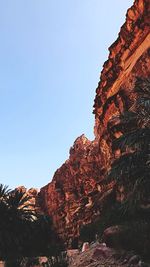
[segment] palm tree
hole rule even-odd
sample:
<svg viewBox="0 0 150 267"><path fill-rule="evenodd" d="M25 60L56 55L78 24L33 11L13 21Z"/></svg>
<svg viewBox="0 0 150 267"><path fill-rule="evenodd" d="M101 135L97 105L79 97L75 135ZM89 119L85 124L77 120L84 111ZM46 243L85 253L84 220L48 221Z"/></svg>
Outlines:
<svg viewBox="0 0 150 267"><path fill-rule="evenodd" d="M21 190L17 190L17 189L15 190L10 192L7 198L7 202L8 208L9 209L11 214L13 218L21 220L27 220L31 221L35 219L35 215L34 206L35 205L31 204L31 197Z"/></svg>
<svg viewBox="0 0 150 267"><path fill-rule="evenodd" d="M111 166L111 170L108 174L107 179L108 181L112 179L116 181L116 188L122 188L124 196L122 200L128 210L132 210L139 208L146 210L148 210L150 202L150 196L149 192L150 184L150 79L137 79L135 86L135 92L138 93L138 98L136 102L129 111L122 114L117 118L118 122L114 127L118 130L122 132L121 136L113 141L112 148L113 152L120 151L119 156L117 156Z"/></svg>
<svg viewBox="0 0 150 267"><path fill-rule="evenodd" d="M36 219L36 215L33 209L33 205L30 202L30 197L26 195L23 191L18 191L17 189L12 191L8 189L8 187L1 184L0 187L0 243L0 257L5 257L10 256L21 255L24 246L24 242L31 233L30 228L30 223L34 220Z"/></svg>
<svg viewBox="0 0 150 267"><path fill-rule="evenodd" d="M0 201L6 199L10 191L10 188L9 190L8 186L1 184L0 185Z"/></svg>

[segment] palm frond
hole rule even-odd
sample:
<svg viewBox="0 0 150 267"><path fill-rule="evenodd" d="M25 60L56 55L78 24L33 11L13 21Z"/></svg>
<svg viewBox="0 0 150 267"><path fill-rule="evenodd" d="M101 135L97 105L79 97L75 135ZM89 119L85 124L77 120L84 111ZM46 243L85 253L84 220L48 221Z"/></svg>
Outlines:
<svg viewBox="0 0 150 267"><path fill-rule="evenodd" d="M145 151L136 151L133 153L123 155L118 159L114 161L111 167L111 169L107 176L106 180L109 181L113 180L120 181L124 179L128 180L129 179L131 178L132 179L141 173L149 173L150 171L149 158L150 160L150 154L146 155Z"/></svg>
<svg viewBox="0 0 150 267"><path fill-rule="evenodd" d="M137 129L127 133L121 136L117 139L115 139L112 145L112 149L114 150L119 149L123 150L124 149L127 147L131 147L136 146L137 149L137 147L142 147L136 145L144 144L142 143L146 144L150 143L150 130L149 128L145 128L143 129Z"/></svg>
<svg viewBox="0 0 150 267"><path fill-rule="evenodd" d="M22 208L26 205L27 205L27 201L28 202L30 203L31 197L25 194L24 192L15 190L13 191L9 194L9 196L7 202L9 205L17 208L23 207Z"/></svg>
<svg viewBox="0 0 150 267"><path fill-rule="evenodd" d="M143 93L148 94L150 94L150 78L143 78L137 77L137 79L135 85L135 92L143 94Z"/></svg>
<svg viewBox="0 0 150 267"><path fill-rule="evenodd" d="M6 197L7 197L8 193L9 195L10 190L7 185L0 184L0 199L2 199Z"/></svg>

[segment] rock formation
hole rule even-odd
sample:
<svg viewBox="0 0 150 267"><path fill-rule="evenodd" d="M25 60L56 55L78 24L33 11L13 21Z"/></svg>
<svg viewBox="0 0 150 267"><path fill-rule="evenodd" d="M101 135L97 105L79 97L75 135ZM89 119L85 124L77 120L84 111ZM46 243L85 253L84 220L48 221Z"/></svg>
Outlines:
<svg viewBox="0 0 150 267"><path fill-rule="evenodd" d="M79 232L79 228L82 224L86 224L91 222L99 213L99 203L95 200L100 198L101 193L101 189L100 182L103 175L102 171L100 171L102 168L98 146L98 144L96 140L92 142L87 139L83 134L81 137L77 138L70 150L70 157L56 172L51 183L42 188L40 192L39 199L41 200L40 204L43 211L51 216L52 216L54 224L60 236L65 240L69 241L69 239L72 241L77 237Z"/></svg>
<svg viewBox="0 0 150 267"><path fill-rule="evenodd" d="M113 156L111 149L112 140L122 134L118 131L114 130L115 120L115 116L129 109L136 99L136 95L133 90L137 77L145 78L150 77L150 0L135 0L134 5L128 10L125 24L121 28L118 39L109 49L110 53L108 59L104 64L101 74L100 81L96 90L96 94L94 107L95 121L95 141L90 141L83 135L76 140L73 146L70 150L70 157L56 172L51 183L42 188L39 194L39 198L41 209L46 213L52 216L55 227L60 236L70 245L70 240L75 242L79 232L79 226L89 223L99 215L101 207L101 199L111 191L113 184L105 186L103 184L104 176L109 169Z"/></svg>
<svg viewBox="0 0 150 267"><path fill-rule="evenodd" d="M95 134L98 140L101 157L101 161L103 159L104 168L108 171L114 156L111 150L111 144L114 139L119 137L122 133L115 127L118 122L115 119L117 115L129 110L132 105L136 102L137 95L134 91L135 83L138 77L144 79L150 77L150 0L136 0L133 6L128 10L125 23L122 27L117 40L109 49L110 52L108 60L104 64L100 79L100 82L96 90L96 94L94 107L95 121ZM118 201L121 196L121 192L118 192Z"/></svg>
<svg viewBox="0 0 150 267"><path fill-rule="evenodd" d="M79 252L69 258L69 267L94 267L103 266L126 267L130 267L128 266L136 267L140 267L142 266L149 267L149 264L148 264L142 260L140 256L133 253L135 252L131 252L123 250L116 250L112 248L108 248L105 243L100 244L98 243L94 243L92 244L91 244L89 249L84 252Z"/></svg>

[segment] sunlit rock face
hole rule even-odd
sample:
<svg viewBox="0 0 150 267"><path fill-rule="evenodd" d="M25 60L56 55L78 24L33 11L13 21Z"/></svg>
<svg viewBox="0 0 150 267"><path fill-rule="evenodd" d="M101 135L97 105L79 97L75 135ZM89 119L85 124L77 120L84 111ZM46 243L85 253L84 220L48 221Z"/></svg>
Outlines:
<svg viewBox="0 0 150 267"><path fill-rule="evenodd" d="M77 138L70 150L70 157L56 172L51 183L50 183L41 189L39 197L41 200L41 206L45 213L49 214L53 219L54 224L60 235L65 240L69 242L78 236L79 230L80 225L91 222L93 218L99 214L99 203L95 201L98 195L102 194L101 193L100 181L103 176L101 171L102 167L100 159L100 155L97 141L90 142L84 135L80 136L82 137ZM71 245L70 243L67 245Z"/></svg>
<svg viewBox="0 0 150 267"><path fill-rule="evenodd" d="M109 49L110 52L108 60L104 64L101 74L100 81L96 90L96 94L94 106L95 122L95 134L99 144L99 148L104 169L108 171L114 156L111 150L112 141L123 133L114 131L111 130L116 122L115 117L125 111L129 110L132 105L136 102L137 96L134 89L137 78L146 78L150 77L150 0L136 0L133 6L128 10L125 24L121 28L118 38L114 44ZM121 201L121 191L116 198Z"/></svg>
<svg viewBox="0 0 150 267"><path fill-rule="evenodd" d="M111 145L114 138L119 137L121 133L111 131L111 127L116 123L114 117L129 109L132 104L136 101L137 96L133 90L137 77L145 78L150 77L150 0L136 0L133 6L128 10L127 15L126 22L121 28L118 39L109 49L110 53L109 58L105 63L102 71L99 84L96 90L95 105L94 103L95 125L94 129L95 135L95 141L90 141L83 135L76 140L73 146L70 150L70 157L56 172L51 183L42 188L39 195L40 204L43 211L52 216L55 227L57 231L69 246L71 240L78 236L80 226L94 220L99 215L101 207L101 201L106 194L112 189L113 183L104 188L103 183L104 177L109 168L114 156L111 150ZM119 199L119 192L117 198Z"/></svg>
<svg viewBox="0 0 150 267"><path fill-rule="evenodd" d="M104 132L107 125L108 120L113 116L124 109L128 109L130 104L129 98L135 81L135 77L140 76L145 77L149 76L149 58L150 50L149 52L150 44L150 4L149 0L136 0L133 7L128 10L127 15L126 22L121 28L118 39L116 41L109 49L110 53L109 58L104 64L100 79L100 82L96 90L96 94L94 107L94 111L96 118L96 125L95 130L97 135L101 137Z"/></svg>

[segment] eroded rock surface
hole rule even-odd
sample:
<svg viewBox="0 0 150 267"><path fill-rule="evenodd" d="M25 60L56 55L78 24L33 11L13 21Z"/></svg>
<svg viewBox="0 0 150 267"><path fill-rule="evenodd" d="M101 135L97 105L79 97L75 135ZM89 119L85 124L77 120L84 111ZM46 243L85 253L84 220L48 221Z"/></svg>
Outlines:
<svg viewBox="0 0 150 267"><path fill-rule="evenodd" d="M46 213L52 216L54 224L58 232L61 236L65 240L73 239L78 236L79 232L79 227L83 224L90 223L93 219L99 215L99 202L97 201L102 193L102 189L100 185L101 178L103 177L103 173L100 171L102 167L100 159L100 155L97 141L90 142L84 135L80 136L82 137L77 138L73 146L70 150L70 156L68 160L57 170L53 178L53 181L41 189L40 193L41 205L42 209Z"/></svg>
<svg viewBox="0 0 150 267"><path fill-rule="evenodd" d="M109 58L105 63L102 71L99 84L96 93L94 108L95 120L95 141L90 141L83 135L76 140L73 146L70 150L70 154L69 158L56 172L51 183L42 188L39 195L40 205L43 211L52 217L55 227L60 236L66 241L69 247L71 241L77 237L79 233L79 227L92 221L100 214L102 199L112 190L114 183L104 186L103 180L106 173L109 169L114 156L111 150L111 145L114 138L119 137L121 133L115 130L115 116L120 114L124 111L127 111L136 100L137 96L133 90L136 81L138 77L142 78L146 78L150 77L150 0L135 0L134 5L128 10L125 24L121 28L118 39L109 49L110 53ZM117 199L121 201L121 192L117 192Z"/></svg>

